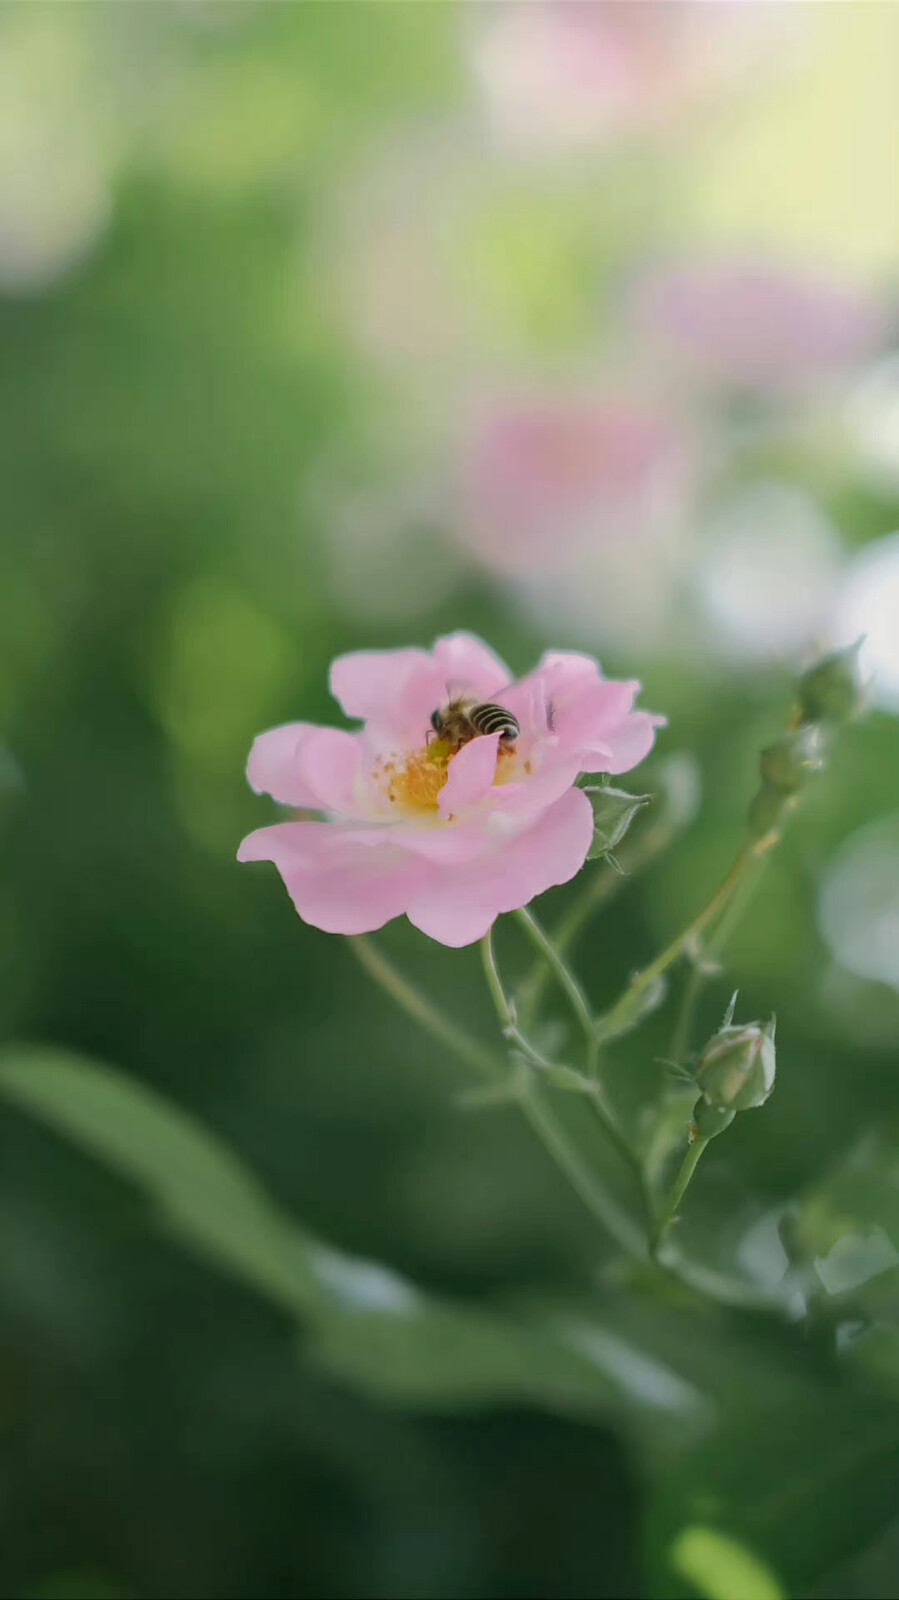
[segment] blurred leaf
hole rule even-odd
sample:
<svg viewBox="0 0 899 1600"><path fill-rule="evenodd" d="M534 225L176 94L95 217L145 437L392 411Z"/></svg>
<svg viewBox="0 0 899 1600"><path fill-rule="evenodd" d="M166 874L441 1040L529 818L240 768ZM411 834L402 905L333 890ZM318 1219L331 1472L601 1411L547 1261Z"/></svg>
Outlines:
<svg viewBox="0 0 899 1600"><path fill-rule="evenodd" d="M606 1324L603 1312L572 1311L524 1302L497 1312L487 1307L455 1306L419 1297L416 1302L391 1308L330 1311L314 1326L314 1352L326 1369L383 1398L432 1407L523 1402L586 1419L625 1417L635 1439L646 1438L652 1457L665 1448L675 1449L707 1425L712 1415L701 1390L651 1347L652 1329L648 1318L639 1331L630 1326L626 1333Z"/></svg>
<svg viewBox="0 0 899 1600"><path fill-rule="evenodd" d="M144 1188L161 1210L166 1225L179 1240L231 1271L293 1313L308 1310L317 1297L314 1277L303 1254L303 1242L241 1164L207 1129L152 1091L102 1065L49 1048L19 1046L0 1052L0 1093L63 1134L124 1177Z"/></svg>
<svg viewBox="0 0 899 1600"><path fill-rule="evenodd" d="M864 1236L874 1229L882 1231L895 1251L899 1250L899 1139L888 1130L877 1130L866 1134L804 1197L796 1224L797 1242L806 1252L819 1258L825 1258L851 1236Z"/></svg>
<svg viewBox="0 0 899 1600"><path fill-rule="evenodd" d="M581 1318L578 1325L524 1311L519 1315L431 1299L386 1266L338 1253L294 1225L270 1201L238 1160L208 1130L153 1092L106 1067L49 1048L21 1047L0 1052L0 1093L145 1189L159 1206L172 1236L310 1324L312 1351L323 1366L353 1385L407 1404L437 1406L521 1400L562 1412L595 1416L631 1410L677 1432L702 1409L700 1392L631 1335L626 1340Z"/></svg>
<svg viewBox="0 0 899 1600"><path fill-rule="evenodd" d="M748 1600L749 1594L777 1593L772 1574L781 1574L791 1595L871 1541L895 1517L895 1478L899 1465L899 1407L884 1406L861 1393L835 1388L796 1396L775 1408L766 1406L734 1419L675 1463L661 1482L649 1516L650 1594L666 1600L695 1600L698 1591L717 1600ZM753 1565L756 1589L727 1587L741 1557ZM704 1588L697 1584L699 1560L707 1577ZM705 1542L697 1547L696 1534L701 1528Z"/></svg>

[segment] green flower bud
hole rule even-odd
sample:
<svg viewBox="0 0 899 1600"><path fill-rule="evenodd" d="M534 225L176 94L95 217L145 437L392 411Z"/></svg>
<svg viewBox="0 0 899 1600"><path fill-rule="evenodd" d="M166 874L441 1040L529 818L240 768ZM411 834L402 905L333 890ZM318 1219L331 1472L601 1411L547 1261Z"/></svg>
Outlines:
<svg viewBox="0 0 899 1600"><path fill-rule="evenodd" d="M696 1137L707 1140L716 1136L728 1128L735 1117L735 1111L712 1104L703 1097L698 1101L693 1114L693 1125Z"/></svg>
<svg viewBox="0 0 899 1600"><path fill-rule="evenodd" d="M761 1106L769 1096L774 1086L776 1065L774 1038L775 1024L774 1019L763 1025L757 1022L736 1026L727 1023L712 1038L699 1060L695 1071L696 1080L706 1100L713 1106L733 1111L741 1111Z"/></svg>
<svg viewBox="0 0 899 1600"><path fill-rule="evenodd" d="M851 646L828 654L806 671L800 680L799 689L800 709L803 721L843 723L860 710L862 702L858 657L863 638Z"/></svg>
<svg viewBox="0 0 899 1600"><path fill-rule="evenodd" d="M808 775L822 766L821 735L819 728L813 723L806 723L785 734L761 752L760 769L763 784L783 795L791 795L800 788Z"/></svg>

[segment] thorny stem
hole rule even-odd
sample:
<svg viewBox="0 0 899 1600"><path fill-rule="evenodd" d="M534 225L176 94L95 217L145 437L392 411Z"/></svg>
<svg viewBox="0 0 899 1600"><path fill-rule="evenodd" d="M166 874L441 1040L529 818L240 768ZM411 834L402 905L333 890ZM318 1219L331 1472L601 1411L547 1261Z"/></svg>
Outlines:
<svg viewBox="0 0 899 1600"><path fill-rule="evenodd" d="M532 1084L527 1092L517 1096L517 1103L551 1157L595 1219L630 1256L645 1261L646 1247L643 1231L598 1180L542 1098L536 1084ZM348 940L362 965L405 1012L469 1066L494 1082L503 1078L504 1063L450 1019L401 974L391 961L366 938L358 935ZM490 984L495 1004L506 1012L507 1002L493 962L497 988Z"/></svg>

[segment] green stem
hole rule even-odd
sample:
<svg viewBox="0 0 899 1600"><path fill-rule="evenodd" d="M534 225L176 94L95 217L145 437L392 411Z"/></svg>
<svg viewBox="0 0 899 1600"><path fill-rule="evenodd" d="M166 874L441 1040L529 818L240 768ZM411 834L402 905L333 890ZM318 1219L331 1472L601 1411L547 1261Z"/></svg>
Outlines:
<svg viewBox="0 0 899 1600"><path fill-rule="evenodd" d="M599 1019L597 1029L600 1040L612 1037L626 1026L647 989L676 961L683 952L716 918L728 903L750 866L776 843L778 836L771 834L760 840L750 840L743 845L729 871L710 901L650 964L635 975L628 987L605 1015Z"/></svg>
<svg viewBox="0 0 899 1600"><path fill-rule="evenodd" d="M709 1138L697 1135L689 1147L661 1212L654 1226L650 1239L650 1251L653 1256L657 1255L665 1233L674 1218L695 1171L699 1161L709 1142Z"/></svg>
<svg viewBox="0 0 899 1600"><path fill-rule="evenodd" d="M493 948L492 931L488 932L481 941L482 960L488 985L505 1037L514 1043L532 1064L543 1070L551 1069L553 1064L542 1055L517 1025L514 1007L506 995L498 969Z"/></svg>
<svg viewBox="0 0 899 1600"><path fill-rule="evenodd" d="M381 985L400 1007L434 1037L482 1076L494 1081L501 1069L492 1052L447 1017L413 986L366 936L352 936L349 943L361 964L375 981Z"/></svg>
<svg viewBox="0 0 899 1600"><path fill-rule="evenodd" d="M626 1252L636 1259L646 1259L646 1244L643 1231L596 1178L551 1111L541 1098L536 1085L532 1086L517 1102L550 1156L593 1216ZM361 964L401 1008L435 1038L481 1075L495 1082L502 1079L505 1070L504 1063L440 1011L364 936L355 936L349 942ZM493 963L498 991L491 986L494 1002L501 998L504 1014L508 1007L498 974Z"/></svg>
<svg viewBox="0 0 899 1600"><path fill-rule="evenodd" d="M635 1173L648 1209L648 1202L641 1163L625 1135L599 1076L599 1042L593 1017L583 990L534 916L523 907L515 915L537 948L549 971L554 975L566 996L586 1038L586 1074L593 1087L590 1100L606 1132L623 1158ZM491 947L493 973L499 978Z"/></svg>
<svg viewBox="0 0 899 1600"><path fill-rule="evenodd" d="M536 1091L522 1097L519 1103L524 1114L561 1171L594 1217L628 1254L638 1260L646 1260L646 1242L644 1231L597 1180L591 1169Z"/></svg>
<svg viewBox="0 0 899 1600"><path fill-rule="evenodd" d="M569 950L593 915L617 896L628 883L630 878L664 851L678 831L678 827L663 817L649 827L642 828L633 843L628 839L620 854L620 866L617 870L607 864L588 874L585 887L557 923L552 935L554 948L561 958ZM519 991L520 1010L523 1024L529 1028L536 1014L550 975L546 965L536 963Z"/></svg>
<svg viewBox="0 0 899 1600"><path fill-rule="evenodd" d="M529 1123L562 1174L595 1219L634 1260L646 1261L646 1243L643 1232L599 1182L534 1088L517 1101ZM505 1064L448 1018L411 984L368 938L355 935L348 942L365 970L414 1021L481 1075L495 1083L502 1079ZM774 1310L779 1308L777 1300L707 1267L684 1260L663 1268L709 1300L750 1308Z"/></svg>
<svg viewBox="0 0 899 1600"><path fill-rule="evenodd" d="M743 913L758 877L747 875L724 910L702 953L703 959L694 962L685 985L669 1049L669 1059L682 1066L689 1052L693 1020L701 991L711 975L709 967L715 956L723 951Z"/></svg>
<svg viewBox="0 0 899 1600"><path fill-rule="evenodd" d="M671 1038L668 1055L670 1061L680 1066L684 1064L689 1048L695 1011L705 976L697 960L691 968L686 981Z"/></svg>
<svg viewBox="0 0 899 1600"><path fill-rule="evenodd" d="M538 951L548 970L556 979L590 1044L595 1041L595 1025L590 1006L580 985L567 966L560 953L531 912L526 908L522 908L513 913Z"/></svg>
<svg viewBox="0 0 899 1600"><path fill-rule="evenodd" d="M592 1211L629 1254L645 1258L645 1242L642 1230L607 1190L599 1185L592 1171L537 1094L535 1085L534 1092L521 1100L522 1108L582 1198L586 1199ZM491 929L481 941L482 957L487 984L503 1031L519 1044L522 1038L515 1025L514 1009L506 994L496 961ZM604 1125L632 1167L636 1165L635 1157L623 1139L613 1120L609 1120L605 1106L597 1101L597 1107Z"/></svg>

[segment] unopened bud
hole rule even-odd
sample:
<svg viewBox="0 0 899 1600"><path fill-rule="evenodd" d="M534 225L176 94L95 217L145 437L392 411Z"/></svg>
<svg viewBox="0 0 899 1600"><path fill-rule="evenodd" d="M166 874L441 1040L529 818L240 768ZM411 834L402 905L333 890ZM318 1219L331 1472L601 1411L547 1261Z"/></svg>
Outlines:
<svg viewBox="0 0 899 1600"><path fill-rule="evenodd" d="M854 645L828 654L806 671L799 683L800 713L806 722L822 721L836 723L845 722L861 708L862 697L858 657L863 640L859 639Z"/></svg>
<svg viewBox="0 0 899 1600"><path fill-rule="evenodd" d="M760 771L763 783L783 795L791 795L800 788L808 775L822 766L820 729L813 723L805 723L781 737L762 751L760 758Z"/></svg>
<svg viewBox="0 0 899 1600"><path fill-rule="evenodd" d="M726 1024L714 1035L700 1058L696 1068L695 1077L705 1099L713 1106L736 1112L761 1106L767 1099L774 1086L776 1065L774 1036L775 1026L773 1018L767 1025L755 1022L738 1026Z"/></svg>
<svg viewBox="0 0 899 1600"><path fill-rule="evenodd" d="M735 1111L712 1104L703 1097L698 1101L693 1114L694 1137L709 1140L727 1129L734 1119Z"/></svg>

